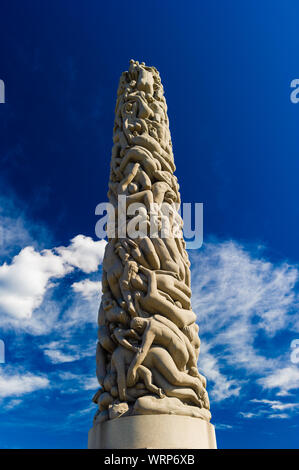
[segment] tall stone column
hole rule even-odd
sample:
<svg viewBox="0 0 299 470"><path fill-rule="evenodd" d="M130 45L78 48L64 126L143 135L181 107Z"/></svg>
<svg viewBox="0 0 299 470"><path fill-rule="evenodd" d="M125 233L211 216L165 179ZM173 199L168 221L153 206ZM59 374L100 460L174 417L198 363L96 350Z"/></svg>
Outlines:
<svg viewBox="0 0 299 470"><path fill-rule="evenodd" d="M210 423L209 401L206 389L206 379L198 372L197 363L200 345L196 316L191 307L190 264L182 235L182 221L178 213L180 202L179 186L176 179L166 102L159 74L156 68L131 60L129 70L123 73L120 79L117 96L108 198L115 210L115 218L110 218L107 244L103 263L102 298L98 315L98 340L96 356L97 376L100 387L93 400L99 406L89 435L89 448L117 449L128 448L216 448L214 428Z"/></svg>

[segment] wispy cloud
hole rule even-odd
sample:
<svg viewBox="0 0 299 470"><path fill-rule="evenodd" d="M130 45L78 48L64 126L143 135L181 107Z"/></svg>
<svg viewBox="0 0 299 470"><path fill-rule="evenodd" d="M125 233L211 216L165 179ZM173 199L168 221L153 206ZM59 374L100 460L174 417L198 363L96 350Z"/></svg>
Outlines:
<svg viewBox="0 0 299 470"><path fill-rule="evenodd" d="M22 403L22 400L20 399L12 399L8 401L3 407L5 411L8 411L17 407Z"/></svg>
<svg viewBox="0 0 299 470"><path fill-rule="evenodd" d="M215 426L216 430L228 430L233 428L233 426L231 425L226 424L222 423L217 423L213 426Z"/></svg>
<svg viewBox="0 0 299 470"><path fill-rule="evenodd" d="M262 413L260 412L255 413L253 412L239 412L239 414L243 417L247 419L255 418L261 416Z"/></svg>
<svg viewBox="0 0 299 470"><path fill-rule="evenodd" d="M296 389L299 389L299 367L293 366L288 367L282 367L275 370L268 375L259 379L258 378L258 382L263 388L268 389L278 389L277 395L284 396L289 395L290 392Z"/></svg>
<svg viewBox="0 0 299 470"><path fill-rule="evenodd" d="M26 215L25 209L18 201L18 204L13 194L10 194L11 197L0 195L0 258L12 256L21 249L27 246L32 246L41 248L44 239L51 243L51 235L46 227L36 221L32 222ZM6 188L6 189L9 194L9 188Z"/></svg>
<svg viewBox="0 0 299 470"><path fill-rule="evenodd" d="M96 271L98 267L102 262L105 250L106 242L103 240L94 241L91 237L87 237L83 235L78 235L72 239L70 245L67 247L59 247L54 249L58 254L66 265L77 268L86 273L91 273Z"/></svg>
<svg viewBox="0 0 299 470"><path fill-rule="evenodd" d="M78 354L70 355L72 354L66 354L60 350L58 349L46 349L45 348L44 353L50 361L51 362L55 364L71 362L78 360L81 356Z"/></svg>
<svg viewBox="0 0 299 470"><path fill-rule="evenodd" d="M208 348L202 347L202 353L199 361L200 369L203 373L207 375L208 379L212 381L213 385L211 392L214 401L221 401L229 397L238 396L241 388L241 384L236 380L226 375L220 371L220 366L221 360L218 360L216 355L213 355L208 352Z"/></svg>
<svg viewBox="0 0 299 470"><path fill-rule="evenodd" d="M285 413L280 413L276 414L270 414L268 417L268 419L285 419L289 418L289 415Z"/></svg>
<svg viewBox="0 0 299 470"><path fill-rule="evenodd" d="M280 401L276 400L260 399L252 399L251 402L254 403L259 403L263 404L268 405L270 406L272 410L282 410L298 408L299 407L299 403L284 403Z"/></svg>
<svg viewBox="0 0 299 470"><path fill-rule="evenodd" d="M263 418L272 419L286 419L292 417L294 413L297 413L299 405L297 402L283 402L279 400L261 399L257 399L255 398L250 400L249 405L252 411L244 412L239 412L239 415L247 419Z"/></svg>
<svg viewBox="0 0 299 470"><path fill-rule="evenodd" d="M191 254L192 278L192 306L198 317L202 338L209 346L202 349L199 364L213 383L211 394L215 400L237 395L248 379L248 374L257 379L257 383L266 388L279 387L282 393L298 386L299 369L295 367L282 368L286 357L278 350L275 355L271 350L271 355L258 346L258 338L260 334L270 338L294 324L294 313L298 304L297 282L299 269L286 263L274 264L263 258L259 250L252 251L233 241L207 243L202 250ZM234 379L238 370L238 380Z"/></svg>
<svg viewBox="0 0 299 470"><path fill-rule="evenodd" d="M71 266L64 263L62 258L56 255L50 250L45 250L40 253L35 251L33 247L25 247L18 255L13 258L11 264L4 263L0 268L0 306L2 313L10 315L20 319L25 318L30 318L34 310L41 305L46 291L51 285L49 280L60 278L64 276L73 269Z"/></svg>
<svg viewBox="0 0 299 470"><path fill-rule="evenodd" d="M95 375L90 376L86 374L84 375L76 374L68 371L58 372L59 381L60 379L63 384L68 384L68 387L74 391L83 390L88 390L95 391L99 386L98 382Z"/></svg>

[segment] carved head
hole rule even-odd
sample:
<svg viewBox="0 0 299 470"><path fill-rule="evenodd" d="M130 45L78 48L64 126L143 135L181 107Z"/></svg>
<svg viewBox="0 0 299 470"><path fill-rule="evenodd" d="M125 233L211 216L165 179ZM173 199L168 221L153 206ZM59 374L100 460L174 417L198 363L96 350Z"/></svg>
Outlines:
<svg viewBox="0 0 299 470"><path fill-rule="evenodd" d="M134 194L138 192L139 187L138 184L137 184L133 182L129 184L128 187L128 191L130 194Z"/></svg>
<svg viewBox="0 0 299 470"><path fill-rule="evenodd" d="M106 312L116 305L116 301L113 299L112 298L110 292L106 292L108 293L103 294L102 299L103 307Z"/></svg>
<svg viewBox="0 0 299 470"><path fill-rule="evenodd" d="M129 270L130 274L134 274L135 273L137 274L139 269L137 263L134 261L130 261L128 262L129 266Z"/></svg>
<svg viewBox="0 0 299 470"><path fill-rule="evenodd" d="M141 333L143 332L147 324L147 319L139 317L134 317L131 321L130 325L132 329L133 329L138 332Z"/></svg>

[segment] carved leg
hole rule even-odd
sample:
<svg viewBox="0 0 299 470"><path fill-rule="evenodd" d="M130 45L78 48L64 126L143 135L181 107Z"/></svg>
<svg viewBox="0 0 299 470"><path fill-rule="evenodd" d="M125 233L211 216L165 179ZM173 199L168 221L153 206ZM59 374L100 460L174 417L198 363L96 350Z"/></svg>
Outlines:
<svg viewBox="0 0 299 470"><path fill-rule="evenodd" d="M201 383L199 379L190 376L186 373L179 371L176 366L172 358L168 352L162 348L156 346L151 348L145 360L144 361L144 365L150 367L154 366L161 374L167 381L173 385L191 387L196 393L200 398L203 393L203 388Z"/></svg>
<svg viewBox="0 0 299 470"><path fill-rule="evenodd" d="M140 378L142 378L144 382L147 389L153 393L157 394L161 399L165 396L161 388L159 388L155 385L152 382L152 375L151 370L147 368L142 365L138 367L137 374Z"/></svg>
<svg viewBox="0 0 299 470"><path fill-rule="evenodd" d="M189 402L197 406L202 407L202 402L197 395L194 390L171 385L158 371L154 369L153 371L153 375L155 383L164 390L166 396L180 398L182 401Z"/></svg>
<svg viewBox="0 0 299 470"><path fill-rule="evenodd" d="M127 400L126 391L127 387L126 386L126 378L125 363L125 359L120 349L119 349L117 350L116 350L112 357L112 364L115 368L117 373L117 383L119 395L119 397L121 401L125 401Z"/></svg>

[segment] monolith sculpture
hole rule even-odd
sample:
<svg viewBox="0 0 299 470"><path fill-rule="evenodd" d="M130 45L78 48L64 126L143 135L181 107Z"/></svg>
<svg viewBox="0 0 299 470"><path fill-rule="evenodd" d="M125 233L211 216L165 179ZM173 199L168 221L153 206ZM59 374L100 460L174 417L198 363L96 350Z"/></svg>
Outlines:
<svg viewBox="0 0 299 470"><path fill-rule="evenodd" d="M180 205L179 185L174 174L175 169L166 103L159 73L156 68L131 60L129 70L122 74L117 93L108 197L113 210L109 220L108 237L103 264L102 287L102 297L98 315L98 339L96 355L96 372L100 387L93 400L98 406L93 425L89 433L89 448L115 449L146 448L216 448L214 428L210 423L209 399L206 389L206 380L198 371L197 364L200 345L196 316L191 307L190 264L182 233L182 221L178 212Z"/></svg>

